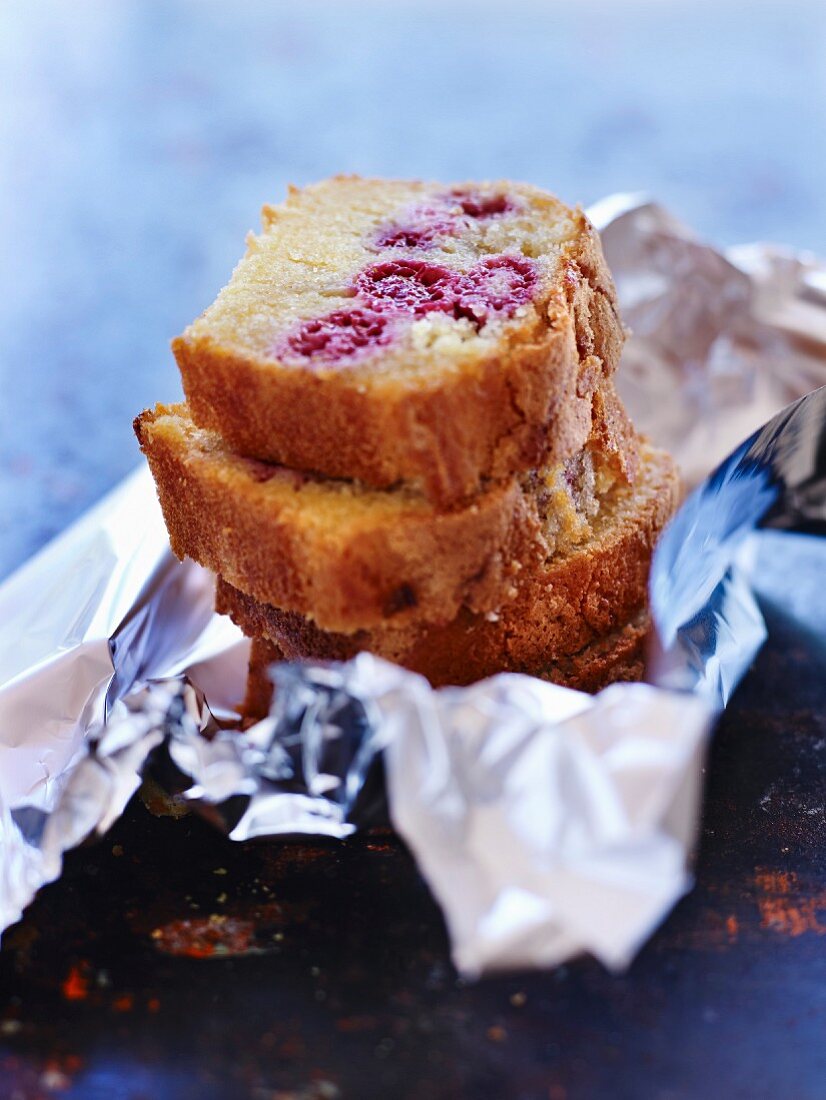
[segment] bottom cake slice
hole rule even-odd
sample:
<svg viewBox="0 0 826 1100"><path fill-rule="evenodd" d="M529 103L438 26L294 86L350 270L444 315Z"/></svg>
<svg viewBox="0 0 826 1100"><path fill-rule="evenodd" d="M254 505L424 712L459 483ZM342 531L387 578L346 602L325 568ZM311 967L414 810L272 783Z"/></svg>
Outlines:
<svg viewBox="0 0 826 1100"><path fill-rule="evenodd" d="M538 564L583 544L611 511L614 498L624 500L638 470L637 437L613 389L607 384L594 395L594 419L588 444L559 463L485 485L475 496L446 510L434 507L420 491L402 484L385 491L259 462L233 454L218 434L197 428L186 406L160 406L136 419L136 430L154 476L173 551L181 558L189 556L257 600L307 618L324 631L345 632L450 622L465 608L492 615L517 601Z"/></svg>
<svg viewBox="0 0 826 1100"><path fill-rule="evenodd" d="M636 618L617 631L598 639L578 652L547 665L530 671L532 675L568 687L587 692L595 692L611 683L619 681L638 681L644 676L645 642L650 623L648 612L643 610ZM256 721L268 713L273 694L273 686L269 672L271 665L289 659L280 647L265 638L253 637L245 698L241 708L242 717L247 721ZM438 678L430 680L434 686L446 686L440 682ZM297 654L290 659L299 659Z"/></svg>
<svg viewBox="0 0 826 1100"><path fill-rule="evenodd" d="M364 649L426 676L434 686L470 683L504 670L542 676L583 690L595 690L617 678L637 678L642 672L642 646L647 624L647 579L655 541L676 506L680 484L673 462L666 453L641 445L639 474L633 486L623 486L604 501L588 539L569 552L523 563L519 594L497 614L474 612L464 606L449 623L388 624L350 633L326 632L305 616L257 600L218 576L216 610L230 615L247 635L273 645L287 660L312 659L347 660Z"/></svg>

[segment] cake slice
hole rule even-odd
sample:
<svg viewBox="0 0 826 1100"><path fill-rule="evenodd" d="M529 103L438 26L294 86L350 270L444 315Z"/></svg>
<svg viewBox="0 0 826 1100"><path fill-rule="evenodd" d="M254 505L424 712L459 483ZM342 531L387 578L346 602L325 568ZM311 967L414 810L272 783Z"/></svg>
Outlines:
<svg viewBox="0 0 826 1100"><path fill-rule="evenodd" d="M283 206L263 208L263 232L249 237L247 251L214 303L173 344L194 423L220 433L236 453L383 489L404 481L444 506L477 492L486 479L501 479L528 468L560 462L584 446L591 430L593 393L616 367L624 337L613 286L596 234L584 215L537 188L505 181L454 185L338 177L290 193Z"/></svg>
<svg viewBox="0 0 826 1100"><path fill-rule="evenodd" d="M488 484L465 505L440 510L408 485L380 491L349 481L329 479L237 456L217 433L195 426L185 405L157 407L136 419L135 430L151 466L174 553L198 561L256 600L310 619L322 630L346 633L380 627L451 622L464 607L475 613L494 615L516 600L547 559L587 540L604 503L633 482L637 463L637 442L619 401L609 386L594 397L599 416L588 445L565 462Z"/></svg>
<svg viewBox="0 0 826 1100"><path fill-rule="evenodd" d="M645 644L650 622L647 611L642 613L623 627L589 644L577 653L533 668L516 670L577 690L595 692L617 681L639 681L644 675ZM288 655L266 638L253 636L251 648L245 698L241 708L242 717L253 722L268 714L274 692L269 670L273 664L287 660L322 659L311 654L295 653ZM450 677L437 667L429 678L433 687L473 683L473 676ZM492 669L491 675L500 670Z"/></svg>
<svg viewBox="0 0 826 1100"><path fill-rule="evenodd" d="M613 665L613 656L638 654L647 619L647 582L651 556L658 535L674 509L679 488L674 465L665 453L643 446L639 476L634 486L617 486L603 498L586 538L543 559L535 558L523 566L516 596L503 602L497 613L474 611L464 605L450 622L434 624L420 621L398 624L391 621L371 629L348 633L324 631L309 618L260 602L219 576L216 591L216 610L230 615L247 635L261 638L279 647L286 659L348 660L364 649L424 675L435 685L470 683L504 670L564 678L559 681L589 688L602 683L596 656L609 654L608 671Z"/></svg>

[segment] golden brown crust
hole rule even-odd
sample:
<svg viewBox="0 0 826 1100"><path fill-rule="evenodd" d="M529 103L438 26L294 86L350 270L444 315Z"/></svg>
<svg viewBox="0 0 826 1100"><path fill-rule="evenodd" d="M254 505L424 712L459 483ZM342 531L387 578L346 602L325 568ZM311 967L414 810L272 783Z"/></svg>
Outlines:
<svg viewBox="0 0 826 1100"><path fill-rule="evenodd" d="M268 484L233 478L220 459L192 453L158 428L162 413L146 413L136 421L136 430L155 480L173 551L180 557L190 557L262 600L313 616L325 629L352 630L385 622L389 618L449 618L467 598L495 604L518 557L519 542L531 527L531 518L515 481L495 486L471 507L444 513L402 509L361 529L342 518L342 528L315 522L312 501L299 518L269 500Z"/></svg>
<svg viewBox="0 0 826 1100"><path fill-rule="evenodd" d="M249 666L244 700L239 710L243 726L264 717L268 714L273 694L273 684L269 677L268 670L272 664L285 660L283 653L274 643L253 637L251 644Z"/></svg>
<svg viewBox="0 0 826 1100"><path fill-rule="evenodd" d="M403 480L420 487L429 499L446 507L476 492L485 478L501 478L536 465L565 459L584 445L590 431L593 389L600 376L591 358L577 364L568 320L552 340L510 348L502 357L478 363L475 371L439 379L438 386L424 379L385 378L368 388L339 374L255 364L220 348L173 342L186 394L195 423L220 432L236 453L340 478L355 479L382 489Z"/></svg>
<svg viewBox="0 0 826 1100"><path fill-rule="evenodd" d="M271 642L261 638L252 638L245 696L241 711L244 722L255 721L268 715L273 695L273 685L268 673L270 666L285 659L280 649Z"/></svg>
<svg viewBox="0 0 826 1100"><path fill-rule="evenodd" d="M593 391L616 369L624 338L613 285L596 232L580 210L569 212L577 232L562 248L553 277L543 291L541 314L512 325L486 352L461 364L459 369L410 374L403 371L373 374L345 368L300 367L222 344L211 336L208 326L197 323L172 343L195 423L220 432L237 453L335 477L357 479L380 489L404 480L421 488L429 499L445 507L476 492L485 479L506 477L531 467L563 460L583 446L590 432Z"/></svg>
<svg viewBox="0 0 826 1100"><path fill-rule="evenodd" d="M500 671L518 671L578 690L594 693L613 682L642 680L644 672L645 643L650 625L648 613L643 611L631 621L609 635L597 640L576 653L552 663L524 669L491 668L485 675L493 675ZM244 716L248 721L263 717L268 713L272 698L273 689L268 670L271 665L284 660L323 659L341 660L347 658L296 653L289 656L267 639L255 637L252 641ZM470 683L482 677L459 679L437 673L428 677L434 687Z"/></svg>
<svg viewBox="0 0 826 1100"><path fill-rule="evenodd" d="M220 438L193 427L185 406L161 407L136 419L135 429L154 476L174 553L192 558L262 602L311 617L323 630L349 632L397 623L450 622L463 606L477 612L495 612L520 593L533 561L549 553L535 494L514 478L491 486L465 507L438 512L410 490L382 492L340 484L337 491L299 473L254 465L227 452ZM635 450L635 439L621 435L603 444L626 467ZM298 481L285 488L283 474ZM610 407L618 399L609 394L605 399Z"/></svg>
<svg viewBox="0 0 826 1100"><path fill-rule="evenodd" d="M583 648L580 652L569 657L559 659L554 665L535 673L542 678L572 688L591 693L595 693L612 683L638 681L644 677L646 641L650 630L650 617L647 611L642 611L626 625Z"/></svg>
<svg viewBox="0 0 826 1100"><path fill-rule="evenodd" d="M309 658L347 660L364 649L425 675L436 685L469 683L504 670L540 673L550 665L562 670L584 647L598 647L601 639L614 634L644 613L647 602L647 580L653 545L676 504L679 488L673 462L661 452L646 452L637 488L615 512L593 539L572 553L523 565L517 596L496 615L480 613L463 606L452 621L434 625L416 621L403 625L388 624L350 634L325 631L305 617L258 601L218 576L216 609L230 616L249 636L262 637L278 644L287 659ZM577 676L585 676L581 661L573 666Z"/></svg>

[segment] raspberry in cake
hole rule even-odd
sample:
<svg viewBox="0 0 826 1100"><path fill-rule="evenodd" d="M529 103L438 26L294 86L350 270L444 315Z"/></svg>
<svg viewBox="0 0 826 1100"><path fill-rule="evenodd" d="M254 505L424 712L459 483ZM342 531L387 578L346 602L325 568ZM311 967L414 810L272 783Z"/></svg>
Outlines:
<svg viewBox="0 0 826 1100"><path fill-rule="evenodd" d="M281 354L286 361L292 358L328 362L336 362L369 355L377 348L389 344L393 337L393 319L375 309L337 310L320 318L313 318L301 323L285 337Z"/></svg>
<svg viewBox="0 0 826 1100"><path fill-rule="evenodd" d="M247 252L214 303L173 344L195 423L220 432L237 453L383 488L405 481L444 507L471 496L485 481L576 454L590 435L595 388L614 371L624 339L613 288L597 237L584 215L536 188L507 181L454 185L339 177L299 190L293 189L282 207L265 207L263 232L249 238Z"/></svg>

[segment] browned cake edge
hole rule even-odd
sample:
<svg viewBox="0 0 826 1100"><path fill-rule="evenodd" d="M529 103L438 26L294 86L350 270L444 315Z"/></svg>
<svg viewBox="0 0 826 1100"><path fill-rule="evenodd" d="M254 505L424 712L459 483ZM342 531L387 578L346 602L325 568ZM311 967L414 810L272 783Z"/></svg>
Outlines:
<svg viewBox="0 0 826 1100"><path fill-rule="evenodd" d="M444 506L475 493L485 478L500 478L531 467L566 458L582 446L590 433L592 395L599 383L616 369L624 339L613 283L596 232L580 209L575 211L580 233L563 254L540 324L512 331L507 344L468 371L440 372L432 382L395 376L370 379L346 369L299 368L236 353L204 337L180 336L172 343L193 417L198 425L219 431L237 453L335 477L358 479L378 488L406 480L422 488L428 498Z"/></svg>
<svg viewBox="0 0 826 1100"><path fill-rule="evenodd" d="M650 624L648 612L643 610L630 622L616 631L586 646L579 652L552 663L524 669L514 669L570 688L593 693L614 682L642 680L644 672L645 644ZM247 721L262 718L268 713L272 700L273 688L268 671L271 664L290 659L343 659L339 657L325 657L315 654L285 656L280 648L267 639L254 637L252 641L243 716ZM430 678L434 687L474 682L434 676ZM486 675L492 675L503 669L493 669Z"/></svg>
<svg viewBox="0 0 826 1100"><path fill-rule="evenodd" d="M240 715L244 726L267 715L271 704L273 693L273 686L268 674L269 667L286 659L280 649L272 642L254 637L251 641L249 665L244 698L239 710Z"/></svg>
<svg viewBox="0 0 826 1100"><path fill-rule="evenodd" d="M637 492L596 540L567 555L523 566L518 595L497 614L476 612L463 605L454 619L437 625L415 621L400 625L390 623L352 633L324 631L306 617L257 600L218 576L215 607L229 616L250 636L266 638L279 646L287 659L313 658L347 660L364 649L425 675L434 685L469 683L504 670L536 672L551 664L561 667L586 646L593 646L642 614L647 604L647 584L651 555L658 536L677 503L679 485L673 463L663 452L648 452Z"/></svg>
<svg viewBox="0 0 826 1100"><path fill-rule="evenodd" d="M181 558L188 556L262 602L312 618L324 630L347 632L386 625L388 621L443 623L455 618L463 606L479 612L497 612L524 589L524 578L533 575L531 565L547 551L533 497L514 479L493 485L467 506L440 512L426 507L356 532L320 531L315 524L300 525L273 505L265 484L233 474L221 459L191 452L154 425L168 415L185 416L185 407L159 408L137 417L134 428L152 471L173 550ZM600 443L630 478L636 466L636 439L610 384L594 401L602 418Z"/></svg>
<svg viewBox="0 0 826 1100"><path fill-rule="evenodd" d="M238 484L216 467L189 456L152 430L155 413L149 412L136 420L136 431L150 465L174 554L192 559L265 602L313 616L324 629L348 631L380 624L391 618L450 618L472 593L484 603L497 603L527 538L534 536L534 527L517 483L505 483L484 494L478 506L444 513L405 513L401 519L345 534L296 524L292 517L267 506L265 486Z"/></svg>

